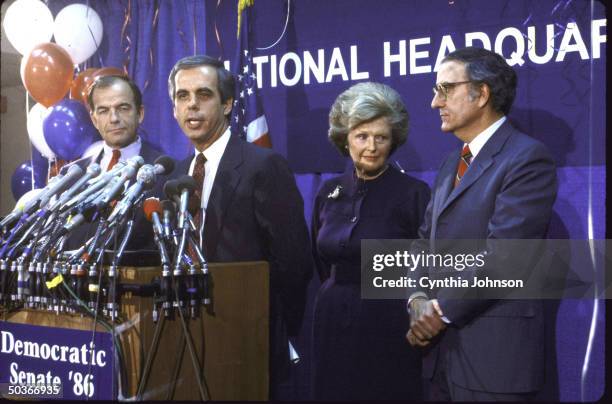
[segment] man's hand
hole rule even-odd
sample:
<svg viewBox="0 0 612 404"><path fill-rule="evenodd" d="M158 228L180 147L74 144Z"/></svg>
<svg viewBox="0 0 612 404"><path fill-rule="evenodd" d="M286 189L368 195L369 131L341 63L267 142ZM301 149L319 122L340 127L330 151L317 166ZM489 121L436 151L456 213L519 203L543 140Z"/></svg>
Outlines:
<svg viewBox="0 0 612 404"><path fill-rule="evenodd" d="M409 310L410 318L410 330L407 334L406 337L411 345L423 347L428 345L431 340L447 327L441 317L441 311L438 306L434 305L434 301L421 298L416 298L411 301Z"/></svg>
<svg viewBox="0 0 612 404"><path fill-rule="evenodd" d="M425 340L421 340L416 337L413 333L411 329L407 332L406 336L406 340L407 339L411 346L418 347L425 347L429 345L431 341Z"/></svg>

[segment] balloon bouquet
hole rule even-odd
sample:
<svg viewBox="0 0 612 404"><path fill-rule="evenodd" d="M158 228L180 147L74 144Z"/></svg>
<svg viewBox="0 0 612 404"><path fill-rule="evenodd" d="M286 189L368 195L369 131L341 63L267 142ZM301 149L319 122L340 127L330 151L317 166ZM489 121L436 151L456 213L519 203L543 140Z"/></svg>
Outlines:
<svg viewBox="0 0 612 404"><path fill-rule="evenodd" d="M60 11L54 19L48 7L41 0L17 0L7 8L3 24L7 39L23 57L20 69L21 78L27 91L36 102L29 111L27 118L27 131L32 145L50 162L75 160L90 150L99 136L89 117L87 98L88 87L99 77L114 74L125 74L122 70L113 67L89 68L79 72L74 78L75 66L84 62L94 54L102 38L103 31L102 22L98 14L89 6L81 4L68 5ZM44 185L43 177L47 167L29 160L17 167L10 181L13 195L16 201L37 184ZM49 41L55 37L55 43Z"/></svg>

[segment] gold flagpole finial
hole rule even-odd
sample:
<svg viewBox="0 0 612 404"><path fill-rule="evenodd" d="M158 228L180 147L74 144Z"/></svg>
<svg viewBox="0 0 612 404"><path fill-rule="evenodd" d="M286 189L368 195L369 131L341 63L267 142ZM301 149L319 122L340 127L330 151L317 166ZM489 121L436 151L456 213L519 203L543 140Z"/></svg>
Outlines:
<svg viewBox="0 0 612 404"><path fill-rule="evenodd" d="M246 7L253 6L254 2L254 0L238 0L238 9L237 30L237 39L240 35L241 22L242 12Z"/></svg>

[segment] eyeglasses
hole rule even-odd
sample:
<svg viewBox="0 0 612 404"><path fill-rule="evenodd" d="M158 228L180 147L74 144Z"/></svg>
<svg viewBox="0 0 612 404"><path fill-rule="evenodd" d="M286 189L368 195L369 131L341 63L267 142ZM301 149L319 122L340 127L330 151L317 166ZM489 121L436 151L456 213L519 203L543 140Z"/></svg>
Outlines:
<svg viewBox="0 0 612 404"><path fill-rule="evenodd" d="M449 93L452 89L459 85L464 84L475 82L474 80L468 80L466 81L454 82L448 83L450 82L445 82L437 84L432 88L434 95L439 96L442 100L446 100Z"/></svg>

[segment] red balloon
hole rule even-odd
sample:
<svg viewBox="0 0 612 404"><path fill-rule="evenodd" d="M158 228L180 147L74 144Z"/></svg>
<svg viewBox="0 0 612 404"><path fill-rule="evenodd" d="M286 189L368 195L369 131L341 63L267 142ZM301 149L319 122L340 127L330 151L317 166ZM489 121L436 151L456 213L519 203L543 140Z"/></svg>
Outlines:
<svg viewBox="0 0 612 404"><path fill-rule="evenodd" d="M71 86L70 91L70 98L83 102L87 107L87 100L88 90L89 86L93 83L95 72L100 68L88 68L77 75L74 79Z"/></svg>
<svg viewBox="0 0 612 404"><path fill-rule="evenodd" d="M63 98L70 88L72 82L74 67L73 63L68 53L59 45L52 43L44 43L38 45L32 49L28 56L23 69L23 80L25 88L36 101L46 107L50 107Z"/></svg>

